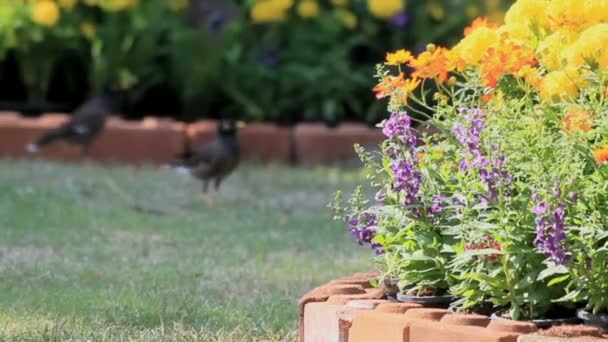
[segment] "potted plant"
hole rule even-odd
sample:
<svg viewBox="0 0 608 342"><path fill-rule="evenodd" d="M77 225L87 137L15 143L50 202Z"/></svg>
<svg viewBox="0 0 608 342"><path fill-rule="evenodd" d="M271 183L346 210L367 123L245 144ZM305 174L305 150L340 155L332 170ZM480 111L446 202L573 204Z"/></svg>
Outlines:
<svg viewBox="0 0 608 342"><path fill-rule="evenodd" d="M349 219L365 213L374 213L374 220L356 220L353 231L364 236L365 240L401 266L398 270L405 287L443 289L459 298L458 304L465 310L473 310L490 302L494 307L493 319L527 320L543 326L575 321L576 308L584 307L578 317L605 325L608 242L608 216L604 204L608 195L606 184L608 172L608 113L604 104L607 98L608 56L601 48L608 40L608 8L600 1L592 1L578 12L572 10L570 2L518 0L507 12L504 25L496 25L481 17L465 30L465 37L452 50L430 44L425 51L415 55L405 49L388 54L385 65L378 68L377 96L389 98L391 118L380 124L387 136L379 162L363 152L362 161L376 169L371 184L379 187L378 204L371 206L356 195L343 216ZM429 121L441 133L425 139L420 147L411 133L411 117L406 111L416 110L413 104L436 113ZM429 82L433 84L435 104L426 103Z"/></svg>

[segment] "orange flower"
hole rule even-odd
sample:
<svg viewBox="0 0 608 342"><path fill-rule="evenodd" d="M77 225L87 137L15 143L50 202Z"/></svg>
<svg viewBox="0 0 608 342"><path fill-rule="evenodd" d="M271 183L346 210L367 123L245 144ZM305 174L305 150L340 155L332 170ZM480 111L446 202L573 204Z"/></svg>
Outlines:
<svg viewBox="0 0 608 342"><path fill-rule="evenodd" d="M436 48L433 52L427 51L420 53L417 58L411 60L409 64L414 70L412 74L413 78L437 78L439 82L443 83L447 81L448 77L448 72L452 70L449 66L447 55L447 50L444 48Z"/></svg>
<svg viewBox="0 0 608 342"><path fill-rule="evenodd" d="M379 99L389 96L392 91L396 88L404 85L405 79L405 73L401 73L397 76L388 76L382 79L382 81L372 89L376 94L376 98Z"/></svg>
<svg viewBox="0 0 608 342"><path fill-rule="evenodd" d="M404 49L402 49L392 53L388 53L387 52L385 65L397 66L398 65L404 64L408 62L413 58L412 54L408 51Z"/></svg>
<svg viewBox="0 0 608 342"><path fill-rule="evenodd" d="M604 146L595 149L594 152L594 157L595 161L599 164L605 163L608 159L608 145L604 145Z"/></svg>
<svg viewBox="0 0 608 342"><path fill-rule="evenodd" d="M565 127L564 131L569 132L573 132L578 131L587 132L591 130L593 122L591 116L581 108L577 107L569 112L563 119L562 122Z"/></svg>
<svg viewBox="0 0 608 342"><path fill-rule="evenodd" d="M484 85L495 88L501 77L508 73L517 73L526 66L534 66L538 64L534 51L512 42L504 42L498 47L491 47L488 51L481 64L480 69L480 73L482 77Z"/></svg>
<svg viewBox="0 0 608 342"><path fill-rule="evenodd" d="M464 33L465 36L468 36L477 29L483 27L490 28L494 29L499 27L499 25L495 23L489 21L488 18L483 17L479 17L474 20L470 26L465 28Z"/></svg>

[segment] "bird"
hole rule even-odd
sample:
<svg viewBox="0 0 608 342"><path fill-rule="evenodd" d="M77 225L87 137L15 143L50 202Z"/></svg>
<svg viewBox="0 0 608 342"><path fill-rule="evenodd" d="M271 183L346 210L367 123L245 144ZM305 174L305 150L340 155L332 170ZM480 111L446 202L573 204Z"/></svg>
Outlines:
<svg viewBox="0 0 608 342"><path fill-rule="evenodd" d="M104 129L107 117L115 107L118 95L118 88L109 85L104 87L98 95L91 98L85 102L73 112L69 121L58 127L49 131L43 135L34 143L27 145L26 150L33 154L38 153L45 146L59 140L64 140L72 144L81 145L81 155L88 155L92 144L101 131Z"/></svg>
<svg viewBox="0 0 608 342"><path fill-rule="evenodd" d="M218 192L222 181L232 173L239 166L241 152L237 133L240 128L244 127L244 122L231 119L223 119L218 121L217 130L217 136L211 143L204 145L184 160L170 165L174 169L180 172L189 174L203 183L203 193L207 193L209 189L209 183L214 182L215 191Z"/></svg>

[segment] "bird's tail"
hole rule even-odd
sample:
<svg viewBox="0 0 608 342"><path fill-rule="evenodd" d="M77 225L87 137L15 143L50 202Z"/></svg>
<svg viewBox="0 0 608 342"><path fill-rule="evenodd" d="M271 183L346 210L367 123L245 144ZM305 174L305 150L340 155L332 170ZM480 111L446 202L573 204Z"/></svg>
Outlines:
<svg viewBox="0 0 608 342"><path fill-rule="evenodd" d="M59 128L51 131L47 133L40 138L33 144L29 144L26 148L30 153L38 153L41 148L57 140L62 138L66 133L64 126Z"/></svg>

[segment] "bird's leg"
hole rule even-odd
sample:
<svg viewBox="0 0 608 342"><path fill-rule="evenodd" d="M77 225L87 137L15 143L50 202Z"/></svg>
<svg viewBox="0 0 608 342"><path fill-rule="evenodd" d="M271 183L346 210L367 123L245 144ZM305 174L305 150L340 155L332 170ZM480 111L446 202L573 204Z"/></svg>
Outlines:
<svg viewBox="0 0 608 342"><path fill-rule="evenodd" d="M214 187L216 192L219 192L219 188L223 179L220 177L219 177L215 179L215 182Z"/></svg>

